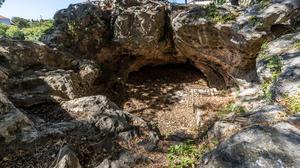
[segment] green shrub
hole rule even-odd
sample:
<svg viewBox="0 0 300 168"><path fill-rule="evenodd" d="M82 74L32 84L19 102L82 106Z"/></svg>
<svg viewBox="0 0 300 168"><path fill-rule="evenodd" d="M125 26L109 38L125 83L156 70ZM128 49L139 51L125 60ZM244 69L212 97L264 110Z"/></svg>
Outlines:
<svg viewBox="0 0 300 168"><path fill-rule="evenodd" d="M5 24L1 23L0 24L0 29L5 31L6 33L7 29L9 29L9 26Z"/></svg>
<svg viewBox="0 0 300 168"><path fill-rule="evenodd" d="M300 40L299 40L295 42L293 46L293 48L298 49L300 49Z"/></svg>
<svg viewBox="0 0 300 168"><path fill-rule="evenodd" d="M210 4L205 7L205 10L207 15L207 19L208 19L214 22L219 23L226 23L226 22L231 20L235 20L236 16L235 15L231 13L221 14L218 10L217 6L213 3L214 4Z"/></svg>
<svg viewBox="0 0 300 168"><path fill-rule="evenodd" d="M0 29L0 37L5 37L6 35L6 31L2 29Z"/></svg>
<svg viewBox="0 0 300 168"><path fill-rule="evenodd" d="M173 168L181 168L190 167L194 166L196 162L199 158L200 154L196 146L193 145L189 143L185 143L183 144L175 145L170 147L168 150L168 158L170 162L170 167Z"/></svg>
<svg viewBox="0 0 300 168"><path fill-rule="evenodd" d="M170 167L172 168L176 167L177 168L182 168L194 166L195 162L199 159L200 153L197 148L197 147L189 143L185 143L183 144L175 145L170 147L168 150L168 158L170 162Z"/></svg>
<svg viewBox="0 0 300 168"><path fill-rule="evenodd" d="M220 109L219 110L218 114L220 115L220 118L223 118L227 116L228 114L233 113L236 115L241 115L245 113L246 111L245 107L242 106L235 103L232 103L228 104Z"/></svg>
<svg viewBox="0 0 300 168"><path fill-rule="evenodd" d="M264 51L268 49L269 48L269 44L266 42L264 42L261 46L261 50Z"/></svg>
<svg viewBox="0 0 300 168"><path fill-rule="evenodd" d="M291 19L291 24L294 29L295 29L299 28L300 22L300 14L298 14L298 15Z"/></svg>
<svg viewBox="0 0 300 168"><path fill-rule="evenodd" d="M268 42L264 42L261 46L261 48L258 58L260 60L262 60L268 57L268 53L267 48L268 50L269 46Z"/></svg>
<svg viewBox="0 0 300 168"><path fill-rule="evenodd" d="M269 55L268 51L266 50L269 48L269 44L266 42L264 42L261 47L261 50L258 59L266 64L266 67L270 70L272 74L271 79L267 79L263 82L261 86L261 90L263 91L264 96L269 102L273 102L273 97L272 86L275 81L277 81L282 70L282 65L281 60L279 55Z"/></svg>
<svg viewBox="0 0 300 168"><path fill-rule="evenodd" d="M18 40L24 40L24 39L32 41L36 41L40 40L41 36L47 32L47 31L53 27L53 20L43 20L39 21L32 21L27 24L30 26L22 29L16 26L7 26L9 25L0 24L0 37L5 37ZM19 23L23 26L25 26L25 23Z"/></svg>
<svg viewBox="0 0 300 168"><path fill-rule="evenodd" d="M30 20L19 17L13 17L11 20L12 23L16 26L21 29L25 28L30 27Z"/></svg>
<svg viewBox="0 0 300 168"><path fill-rule="evenodd" d="M282 65L280 59L280 57L276 55L272 56L271 56L264 58L264 61L267 61L267 68L269 68L273 73L273 75L275 75L281 72Z"/></svg>
<svg viewBox="0 0 300 168"><path fill-rule="evenodd" d="M257 16L251 16L248 21L249 25L253 27L258 23L261 21Z"/></svg>
<svg viewBox="0 0 300 168"><path fill-rule="evenodd" d="M8 28L9 30L9 26L4 24L0 23L0 37L6 37L6 32Z"/></svg>
<svg viewBox="0 0 300 168"><path fill-rule="evenodd" d="M6 34L6 38L7 37L18 40L24 40L24 33L16 26L10 26L6 31L5 36Z"/></svg>
<svg viewBox="0 0 300 168"><path fill-rule="evenodd" d="M282 64L279 56L277 55L270 56L265 52L263 56L261 56L260 60L266 62L266 67L270 70L272 74L271 79L265 80L262 85L261 87L264 94L264 96L268 101L272 102L273 100L273 96L272 87L273 83L277 80L282 70Z"/></svg>
<svg viewBox="0 0 300 168"><path fill-rule="evenodd" d="M285 96L284 99L287 109L290 114L295 114L300 112L300 94L298 94L294 96Z"/></svg>
<svg viewBox="0 0 300 168"><path fill-rule="evenodd" d="M214 0L214 3L218 5L222 5L227 1L225 0Z"/></svg>
<svg viewBox="0 0 300 168"><path fill-rule="evenodd" d="M53 27L53 21L51 20L47 20L49 21L42 21L38 23L35 23L31 24L31 27L22 29L22 31L23 31L25 35L25 39L28 40L32 41L36 41L40 40L41 36L45 34L47 31Z"/></svg>
<svg viewBox="0 0 300 168"><path fill-rule="evenodd" d="M259 3L260 8L262 8L262 9L269 5L270 4L270 0L261 0Z"/></svg>
<svg viewBox="0 0 300 168"><path fill-rule="evenodd" d="M204 154L205 154L215 148L219 143L217 140L211 139L210 141L208 140L200 145L196 145L191 143L191 141L186 142L182 144L170 146L168 150L168 158L170 163L170 167L173 168L184 168L195 167L197 162L201 159L203 158Z"/></svg>
<svg viewBox="0 0 300 168"><path fill-rule="evenodd" d="M273 80L266 80L262 83L261 88L263 92L263 94L265 98L266 99L270 102L274 101L273 100L273 94L271 89L273 82Z"/></svg>

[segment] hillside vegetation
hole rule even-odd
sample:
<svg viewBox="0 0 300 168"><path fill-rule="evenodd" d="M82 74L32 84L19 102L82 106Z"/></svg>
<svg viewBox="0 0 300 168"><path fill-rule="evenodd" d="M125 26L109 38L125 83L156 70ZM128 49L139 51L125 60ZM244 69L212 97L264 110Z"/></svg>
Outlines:
<svg viewBox="0 0 300 168"><path fill-rule="evenodd" d="M10 26L4 24L0 24L0 37L4 37L16 40L21 40L38 41L41 37L44 34L50 29L52 28L53 24L53 20L28 20L21 18L13 18L12 20L13 24L14 25Z"/></svg>

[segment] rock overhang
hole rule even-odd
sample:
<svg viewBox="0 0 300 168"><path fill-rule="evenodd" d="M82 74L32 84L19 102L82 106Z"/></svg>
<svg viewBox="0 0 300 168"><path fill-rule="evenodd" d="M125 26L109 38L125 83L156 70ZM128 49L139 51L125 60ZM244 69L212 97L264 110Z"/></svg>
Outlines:
<svg viewBox="0 0 300 168"><path fill-rule="evenodd" d="M269 38L268 35L273 24L279 24L285 22L293 12L296 7L294 3L282 2L274 3L266 8L266 10L255 8L254 12L250 13L246 12L241 15L240 9L232 8L231 6L219 7L214 6L209 8L196 6L181 7L177 7L164 1L117 1L112 1L112 7L108 9L97 5L97 3L89 3L72 5L68 8L60 11L55 15L55 25L54 30L45 36L44 41L47 44L54 47L64 46L70 49L69 51L78 56L96 60L98 64L107 64L103 67L110 67L108 70L125 79L130 72L135 71L148 64L163 64L189 61L203 72L207 78L211 87L224 88L235 86L235 78L239 78L251 81L257 80L255 73L256 58L260 50L261 44ZM274 13L269 11L279 5L281 10ZM258 23L252 23L256 15L260 16L259 17ZM65 42L66 38L70 39Z"/></svg>

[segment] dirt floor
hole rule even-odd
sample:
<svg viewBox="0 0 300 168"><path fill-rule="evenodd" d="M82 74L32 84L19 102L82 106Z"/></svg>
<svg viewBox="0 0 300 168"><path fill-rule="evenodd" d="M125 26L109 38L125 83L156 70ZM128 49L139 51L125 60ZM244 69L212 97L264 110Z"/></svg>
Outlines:
<svg viewBox="0 0 300 168"><path fill-rule="evenodd" d="M208 88L207 84L203 75L200 71L191 66L181 64L179 65L170 65L151 67L143 67L140 71L131 73L128 80L127 86L128 88L127 93L128 99L123 106L124 110L140 116L146 120L155 122L163 135L182 134L191 135L195 133L196 123L193 111L193 106L191 94L192 89L199 88Z"/></svg>
<svg viewBox="0 0 300 168"><path fill-rule="evenodd" d="M223 93L214 89L209 88L202 72L190 65L182 64L176 64L174 65L166 65L151 67L145 67L136 72L131 73L128 80L126 93L127 97L123 104L123 109L129 112L137 115L148 121L151 121L155 123L159 129L165 140L162 145L164 149L161 153L147 153L148 157L155 161L152 165L152 167L167 167L168 163L166 154L168 146L172 145L174 141L184 141L190 139L194 140L197 139L199 133L196 122L195 105L206 113L211 115L206 115L209 117L216 117L216 113L217 109L225 104L229 103L232 99Z"/></svg>

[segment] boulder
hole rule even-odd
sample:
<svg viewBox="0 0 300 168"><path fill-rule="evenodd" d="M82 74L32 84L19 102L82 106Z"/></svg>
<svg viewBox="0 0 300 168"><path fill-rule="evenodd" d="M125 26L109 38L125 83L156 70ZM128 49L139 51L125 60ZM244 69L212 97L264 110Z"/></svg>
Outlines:
<svg viewBox="0 0 300 168"><path fill-rule="evenodd" d="M213 126L208 132L208 137L211 139L215 139L219 141L221 141L228 138L237 132L241 129L241 126L239 124L226 122L222 121L216 121Z"/></svg>
<svg viewBox="0 0 300 168"><path fill-rule="evenodd" d="M294 34L288 34L268 43L266 48L261 52L261 56L258 58L257 67L257 72L260 79L261 83L265 83L269 82L270 84L269 88L273 95L273 98L277 99L285 95L293 96L299 94L299 84L300 68L299 70L300 64L299 60L300 54L300 50L299 46L300 34L295 32Z"/></svg>
<svg viewBox="0 0 300 168"><path fill-rule="evenodd" d="M168 7L165 2L156 0L152 1L143 1L139 0L127 1L116 0L114 5L116 6L115 10L116 18L114 25L114 36L113 41L117 43L125 52L119 54L125 54L129 53L133 55L141 55L146 57L146 59L153 59L162 56L171 46L167 43L171 41L170 40L167 32L169 27L168 22Z"/></svg>
<svg viewBox="0 0 300 168"><path fill-rule="evenodd" d="M221 143L218 148L213 151L206 156L203 163L198 166L200 168L209 168L216 167L221 168L244 167L252 168L257 167L267 168L270 167L297 167L300 163L300 157L299 152L297 152L300 148L300 130L294 126L286 122L277 124L273 127L265 126L253 126L244 130L239 132L226 141Z"/></svg>
<svg viewBox="0 0 300 168"><path fill-rule="evenodd" d="M95 4L89 3L83 3L81 4L74 4L70 5L67 9L63 9L57 12L54 17L55 22L54 24L54 28L51 33L43 37L42 36L42 41L49 45L49 46L65 50L81 57L82 58L89 58L93 57L94 53L98 52L105 44L106 46L111 35L109 31L110 27L110 13L104 12L106 11L101 11L100 7Z"/></svg>
<svg viewBox="0 0 300 168"><path fill-rule="evenodd" d="M94 96L84 97L68 101L62 104L62 108L68 112L70 116L79 121L85 122L89 123L93 125L103 132L112 133L116 133L124 131L130 129L129 119L126 113L121 110L112 102L104 96Z"/></svg>
<svg viewBox="0 0 300 168"><path fill-rule="evenodd" d="M61 148L55 161L50 167L53 168L81 168L81 166L79 162L79 160L76 155L70 148L68 145L67 145L62 148Z"/></svg>
<svg viewBox="0 0 300 168"><path fill-rule="evenodd" d="M116 160L106 159L98 166L95 168L128 168L133 167L137 165L142 163L149 162L150 159L145 157L141 155L136 154L129 151L122 151L118 156Z"/></svg>
<svg viewBox="0 0 300 168"><path fill-rule="evenodd" d="M6 96L0 88L0 136L1 138L0 143L1 145L11 143L9 142L15 141L22 142L31 141L37 138L33 135L35 134L30 134L34 129L34 125L32 121L9 101Z"/></svg>
<svg viewBox="0 0 300 168"><path fill-rule="evenodd" d="M72 62L74 59L70 54L51 49L42 42L20 41L16 41L14 40L1 38L0 41L0 68L2 72L9 76L14 75L18 73L36 66L42 65L46 65L53 66L59 68L68 68L72 67Z"/></svg>

